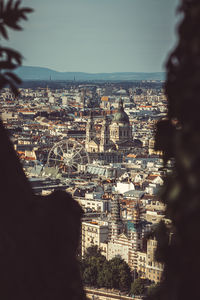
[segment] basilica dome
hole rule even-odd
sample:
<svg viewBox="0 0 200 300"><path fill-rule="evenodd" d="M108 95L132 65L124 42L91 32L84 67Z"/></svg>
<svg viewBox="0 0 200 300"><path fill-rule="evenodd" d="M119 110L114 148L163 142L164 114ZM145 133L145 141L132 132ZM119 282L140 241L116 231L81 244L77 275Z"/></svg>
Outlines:
<svg viewBox="0 0 200 300"><path fill-rule="evenodd" d="M118 110L114 115L112 121L112 123L120 123L129 124L129 118L125 111L124 112L123 104L122 100L120 100Z"/></svg>

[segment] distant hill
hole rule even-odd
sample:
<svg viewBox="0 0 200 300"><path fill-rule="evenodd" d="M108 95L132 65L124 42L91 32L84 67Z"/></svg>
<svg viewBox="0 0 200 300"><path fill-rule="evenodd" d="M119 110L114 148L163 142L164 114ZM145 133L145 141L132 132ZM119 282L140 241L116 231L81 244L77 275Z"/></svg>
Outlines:
<svg viewBox="0 0 200 300"><path fill-rule="evenodd" d="M75 77L76 81L101 80L121 81L144 80L165 80L165 73L163 72L148 73L132 72L128 72L106 73L97 73L71 72L59 72L48 68L36 67L27 66L23 66L14 71L22 80L74 80Z"/></svg>

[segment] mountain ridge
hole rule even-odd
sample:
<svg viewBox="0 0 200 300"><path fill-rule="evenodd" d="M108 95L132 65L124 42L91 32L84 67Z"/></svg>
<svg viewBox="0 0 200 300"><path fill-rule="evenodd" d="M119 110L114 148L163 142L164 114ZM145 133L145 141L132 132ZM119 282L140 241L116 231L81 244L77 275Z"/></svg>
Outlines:
<svg viewBox="0 0 200 300"><path fill-rule="evenodd" d="M74 80L74 79L78 81L83 80L109 80L113 81L118 80L126 80L124 81L133 80L156 80L161 81L165 80L165 73L163 72L124 72L102 73L98 73L76 72L60 72L49 68L41 67L26 66L22 66L15 70L15 74L16 74L23 80L53 80L51 81L60 80Z"/></svg>

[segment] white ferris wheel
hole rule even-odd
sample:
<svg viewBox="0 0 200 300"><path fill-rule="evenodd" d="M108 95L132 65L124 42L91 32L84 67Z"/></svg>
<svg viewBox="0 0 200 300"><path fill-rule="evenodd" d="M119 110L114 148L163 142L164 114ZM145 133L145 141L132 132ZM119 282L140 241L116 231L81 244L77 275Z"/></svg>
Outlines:
<svg viewBox="0 0 200 300"><path fill-rule="evenodd" d="M84 147L80 143L75 140L70 139L66 139L57 143L53 146L49 152L47 162L47 166L49 167L53 167L58 168L60 172L65 173L71 174L77 172L78 168L78 165L81 165L89 163L89 157L87 152Z"/></svg>

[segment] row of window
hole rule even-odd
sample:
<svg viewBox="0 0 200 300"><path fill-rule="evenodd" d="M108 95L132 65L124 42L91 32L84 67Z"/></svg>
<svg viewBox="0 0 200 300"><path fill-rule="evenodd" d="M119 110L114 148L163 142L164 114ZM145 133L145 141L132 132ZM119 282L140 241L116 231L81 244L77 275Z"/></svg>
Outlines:
<svg viewBox="0 0 200 300"><path fill-rule="evenodd" d="M160 275L160 271L154 271L156 270L149 269L149 273L151 273L155 274Z"/></svg>
<svg viewBox="0 0 200 300"><path fill-rule="evenodd" d="M92 232L97 233L99 231L95 228L91 227L87 227L84 229L88 232Z"/></svg>
<svg viewBox="0 0 200 300"><path fill-rule="evenodd" d="M119 135L120 137L124 136L128 137L129 135L129 131L119 131ZM111 136L115 136L114 137L118 136L118 131L111 131Z"/></svg>

